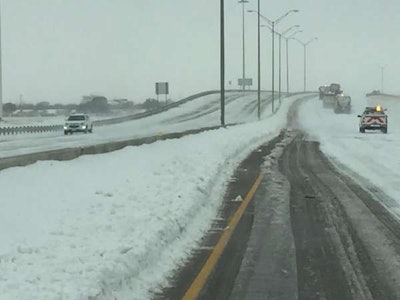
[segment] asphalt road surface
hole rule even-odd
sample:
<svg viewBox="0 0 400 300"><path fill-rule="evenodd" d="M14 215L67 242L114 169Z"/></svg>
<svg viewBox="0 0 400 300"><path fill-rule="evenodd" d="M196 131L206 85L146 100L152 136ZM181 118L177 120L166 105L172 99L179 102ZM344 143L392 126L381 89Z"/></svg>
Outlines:
<svg viewBox="0 0 400 300"><path fill-rule="evenodd" d="M241 164L230 185L220 215L208 236L204 238L203 244L188 262L171 281L171 286L158 295L156 299L181 299L202 268L239 204L232 200L238 195L243 195L249 190L260 171L264 174L261 184L247 208L224 251L197 297L199 299L298 299L302 300L323 299L400 299L400 223L385 208L385 204L390 200L380 191L358 178L353 178L339 171L338 166L331 163L320 150L317 142L308 139L306 134L294 129L285 131L277 138L253 153Z"/></svg>
<svg viewBox="0 0 400 300"><path fill-rule="evenodd" d="M400 224L384 208L380 201L379 195L374 195L367 192L350 178L340 174L330 163L319 150L318 143L306 139L300 134L289 144L279 162L279 169L290 182L290 214L291 226L295 244L296 261L297 299L400 299L400 274L398 270L400 259Z"/></svg>

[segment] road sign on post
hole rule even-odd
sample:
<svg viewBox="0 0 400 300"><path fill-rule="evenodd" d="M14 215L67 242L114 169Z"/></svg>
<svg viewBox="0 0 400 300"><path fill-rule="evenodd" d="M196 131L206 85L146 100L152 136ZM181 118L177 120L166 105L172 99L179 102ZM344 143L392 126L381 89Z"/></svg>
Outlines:
<svg viewBox="0 0 400 300"><path fill-rule="evenodd" d="M160 95L164 94L166 98L165 100L167 100L167 96L169 93L169 86L168 82L157 82L155 88L156 90L157 100L159 100L159 95L162 94Z"/></svg>
<svg viewBox="0 0 400 300"><path fill-rule="evenodd" d="M252 86L252 78L245 78L244 80L244 84L245 88L247 86L250 86L248 87ZM238 85L242 87L243 87L243 80L244 79L240 78L238 80Z"/></svg>

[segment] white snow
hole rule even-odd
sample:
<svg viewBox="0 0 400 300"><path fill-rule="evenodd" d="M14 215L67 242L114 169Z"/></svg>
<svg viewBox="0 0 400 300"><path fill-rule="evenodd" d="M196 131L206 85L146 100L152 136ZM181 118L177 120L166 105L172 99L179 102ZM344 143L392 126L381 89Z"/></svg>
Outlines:
<svg viewBox="0 0 400 300"><path fill-rule="evenodd" d="M25 167L17 167L0 171L0 300L32 299L148 299L154 291L165 285L174 268L185 260L217 215L228 182L238 164L255 148L276 136L285 125L288 108L297 97L286 98L277 114L271 116L267 107L260 122L254 119L255 111L247 111L236 101L227 106L227 122L247 122L244 124L138 147L127 147L122 150L106 154L81 157L71 161L44 161ZM299 113L301 126L310 133L310 138L321 140L323 150L332 158L340 161L387 192L390 196L399 201L400 159L395 155L400 143L400 128L392 117L388 134L370 133L362 135L358 131L358 118L354 115L336 115L330 110L324 110L317 97L305 102ZM219 124L219 111L200 117L195 121L186 121L182 116L196 106L204 110L205 103L217 103L218 96L213 95L143 121L98 128L94 134L59 137L53 134L9 138L0 143L0 155L4 157L21 144L27 153L55 147L56 142L64 147L107 140L115 140L152 133L172 131ZM240 98L243 103L254 101L254 95Z"/></svg>
<svg viewBox="0 0 400 300"><path fill-rule="evenodd" d="M334 114L332 110L325 109L321 109L318 100L310 101L301 107L300 113L303 117L301 119L302 128L306 131L314 138L321 142L321 150L333 159L338 161L356 173L367 179L372 184L383 190L386 194L400 203L400 156L398 155L400 147L400 123L397 117L400 113L400 96L397 101L383 97L377 101L366 101L363 99L356 99L356 104L353 109L353 113L349 115L343 114ZM380 104L387 109L388 121L388 134L383 134L379 131L367 131L363 134L358 132L359 119L357 115L362 113L365 106L370 106L371 103ZM400 219L400 210L398 214Z"/></svg>
<svg viewBox="0 0 400 300"><path fill-rule="evenodd" d="M215 126L220 124L220 107L219 94L212 94L188 103L181 107L177 107L161 114L151 116L146 118L108 126L94 127L94 133L86 135L81 134L77 134L65 136L60 132L55 132L28 134L22 134L14 136L10 135L0 136L0 158L41 151L84 146L113 141L118 141L127 139L144 137L208 126ZM226 124L237 122L247 122L256 120L256 111L249 111L248 105L254 104L256 100L256 93L250 93L244 96L239 93L226 93ZM264 118L271 114L269 108L264 114ZM270 95L267 93L263 93L263 98ZM188 118L193 114L196 118Z"/></svg>

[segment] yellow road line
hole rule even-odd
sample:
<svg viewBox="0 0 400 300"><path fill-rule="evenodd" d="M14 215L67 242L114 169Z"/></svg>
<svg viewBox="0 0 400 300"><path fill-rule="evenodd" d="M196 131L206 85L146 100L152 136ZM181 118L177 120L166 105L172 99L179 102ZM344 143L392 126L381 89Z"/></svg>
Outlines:
<svg viewBox="0 0 400 300"><path fill-rule="evenodd" d="M208 278L215 266L219 258L223 252L234 230L241 218L248 205L253 197L259 186L264 174L260 173L256 180L244 199L227 226L224 231L221 237L206 262L193 282L189 288L186 292L182 299L185 300L191 300L196 299L207 281Z"/></svg>

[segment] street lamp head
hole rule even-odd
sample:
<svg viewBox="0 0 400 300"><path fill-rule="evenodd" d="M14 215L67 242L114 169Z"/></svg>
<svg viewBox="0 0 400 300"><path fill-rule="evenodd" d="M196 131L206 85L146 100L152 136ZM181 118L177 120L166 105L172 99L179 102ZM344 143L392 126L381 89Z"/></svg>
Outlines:
<svg viewBox="0 0 400 300"><path fill-rule="evenodd" d="M290 14L290 13L295 12L299 12L299 10L290 10L288 11L283 15L276 19L274 22L277 24L284 18Z"/></svg>
<svg viewBox="0 0 400 300"><path fill-rule="evenodd" d="M304 32L302 30L298 30L296 31L290 35L286 38L288 40L293 39L297 39L293 37L298 33Z"/></svg>
<svg viewBox="0 0 400 300"><path fill-rule="evenodd" d="M271 26L262 24L262 25L259 26L261 27L265 27L272 31L273 30ZM276 30L275 33L277 33Z"/></svg>
<svg viewBox="0 0 400 300"><path fill-rule="evenodd" d="M319 39L317 38L319 37L315 37L311 39L305 43L303 43L303 46L306 46L312 42Z"/></svg>
<svg viewBox="0 0 400 300"><path fill-rule="evenodd" d="M300 44L304 44L304 42L295 37L290 38L292 39L300 43Z"/></svg>
<svg viewBox="0 0 400 300"><path fill-rule="evenodd" d="M250 1L245 0L242 0L238 1L238 3L248 3Z"/></svg>
<svg viewBox="0 0 400 300"><path fill-rule="evenodd" d="M257 11L255 10L247 10L247 12L252 13L257 13L259 17L263 19L269 23L272 24L273 22L269 19Z"/></svg>
<svg viewBox="0 0 400 300"><path fill-rule="evenodd" d="M301 26L299 25L294 25L290 27L286 30L282 32L283 37L284 36L290 31L295 28L297 28Z"/></svg>

